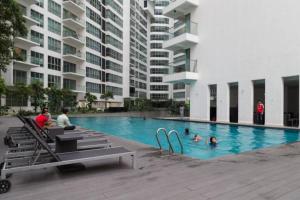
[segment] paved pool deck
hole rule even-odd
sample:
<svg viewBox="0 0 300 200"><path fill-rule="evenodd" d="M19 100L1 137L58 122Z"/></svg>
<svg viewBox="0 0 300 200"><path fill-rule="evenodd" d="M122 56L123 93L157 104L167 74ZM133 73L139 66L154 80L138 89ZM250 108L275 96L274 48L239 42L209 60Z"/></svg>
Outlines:
<svg viewBox="0 0 300 200"><path fill-rule="evenodd" d="M62 174L54 168L15 174L11 177L12 187L10 192L0 195L0 200L125 200L299 200L300 196L300 142L281 146L277 148L270 148L206 161L188 158L180 155L170 156L166 153L161 156L156 149L133 142L107 136L116 145L122 145L137 152L137 169L133 170L129 165L129 160L124 159L124 165L119 165L117 160L108 160L98 163L90 163L84 171L73 173ZM0 118L0 152L2 156L5 149L1 139L9 126L21 125L16 118Z"/></svg>

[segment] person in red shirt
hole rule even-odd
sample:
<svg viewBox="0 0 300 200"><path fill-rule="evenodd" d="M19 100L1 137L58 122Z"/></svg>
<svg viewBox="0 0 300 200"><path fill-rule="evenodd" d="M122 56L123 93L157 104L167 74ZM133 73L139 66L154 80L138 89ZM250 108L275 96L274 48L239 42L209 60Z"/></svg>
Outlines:
<svg viewBox="0 0 300 200"><path fill-rule="evenodd" d="M263 124L264 110L264 104L260 101L258 101L256 109L257 121L259 124Z"/></svg>
<svg viewBox="0 0 300 200"><path fill-rule="evenodd" d="M35 119L35 120L40 127L43 128L44 128L44 127L49 125L48 110L49 109L46 108L42 109L42 110L41 114L38 115Z"/></svg>

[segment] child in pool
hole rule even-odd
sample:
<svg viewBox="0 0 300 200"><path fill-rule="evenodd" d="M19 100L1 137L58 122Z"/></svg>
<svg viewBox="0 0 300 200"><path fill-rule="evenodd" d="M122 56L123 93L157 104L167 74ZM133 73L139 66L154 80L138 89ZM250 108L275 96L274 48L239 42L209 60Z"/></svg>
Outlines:
<svg viewBox="0 0 300 200"><path fill-rule="evenodd" d="M210 137L209 141L209 145L215 147L217 144L217 140L215 136L211 136L213 137Z"/></svg>
<svg viewBox="0 0 300 200"><path fill-rule="evenodd" d="M196 134L193 139L194 142L198 142L202 140L201 136L200 136L197 134Z"/></svg>
<svg viewBox="0 0 300 200"><path fill-rule="evenodd" d="M184 134L187 135L189 135L190 134L189 129L190 128L185 128Z"/></svg>

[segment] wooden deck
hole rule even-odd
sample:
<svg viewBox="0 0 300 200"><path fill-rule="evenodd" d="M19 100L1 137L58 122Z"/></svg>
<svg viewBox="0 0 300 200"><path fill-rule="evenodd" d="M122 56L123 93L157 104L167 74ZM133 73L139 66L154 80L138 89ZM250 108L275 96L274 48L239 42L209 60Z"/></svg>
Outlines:
<svg viewBox="0 0 300 200"><path fill-rule="evenodd" d="M86 170L80 172L63 174L54 169L47 169L24 173L15 174L11 177L12 187L10 192L0 195L1 200L107 200L221 200L300 200L300 143L296 143L258 151L206 161L177 156L160 155L156 150L143 145L110 137L111 141L117 145L123 145L137 152L137 169L133 170L126 164L120 166L116 160L108 160L101 163L92 163L88 165ZM7 126L18 126L16 118L0 118L0 129L1 137L5 134ZM0 145L1 155L5 150L1 138Z"/></svg>

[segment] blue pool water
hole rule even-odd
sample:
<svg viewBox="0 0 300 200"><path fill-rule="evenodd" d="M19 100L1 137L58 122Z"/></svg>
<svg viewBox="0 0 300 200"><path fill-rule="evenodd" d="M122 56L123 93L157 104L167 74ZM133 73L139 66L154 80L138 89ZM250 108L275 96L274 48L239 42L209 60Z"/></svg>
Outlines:
<svg viewBox="0 0 300 200"><path fill-rule="evenodd" d="M88 117L86 118L71 118L71 122L76 125L111 135L146 144L154 147L158 147L155 137L156 130L162 127L167 128L168 131L174 129L179 132L184 146L184 154L191 157L203 159L209 159L232 154L238 154L242 152L251 151L257 149L275 146L292 142L299 141L299 132L290 130L265 129L261 128L255 128L239 126L219 125L213 125L206 123L199 123L164 120L136 118L130 117ZM214 148L212 148L204 142L211 136L215 136L218 140L218 145ZM174 145L176 152L181 152L175 135L172 135L171 140ZM194 134L199 134L204 139L197 143L191 140ZM161 138L164 149L168 149L166 138ZM190 128L190 135L186 137L183 133L185 128ZM160 137L164 137L162 133Z"/></svg>

